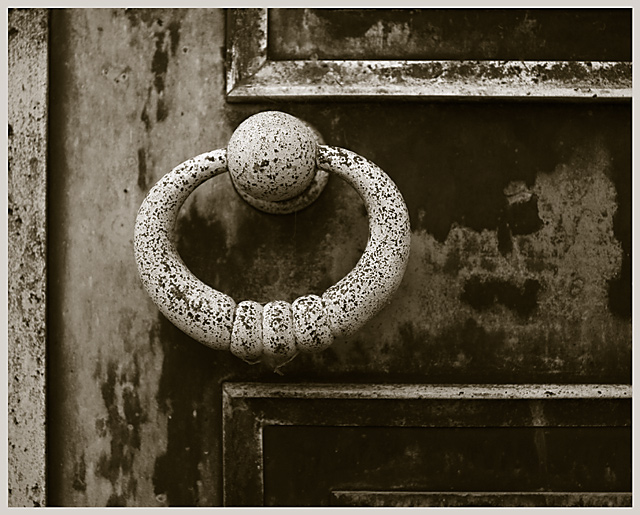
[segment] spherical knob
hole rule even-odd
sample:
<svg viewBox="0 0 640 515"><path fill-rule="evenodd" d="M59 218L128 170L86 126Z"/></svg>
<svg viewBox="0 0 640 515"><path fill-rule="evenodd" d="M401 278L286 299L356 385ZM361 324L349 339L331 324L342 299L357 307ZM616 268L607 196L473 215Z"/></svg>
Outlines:
<svg viewBox="0 0 640 515"><path fill-rule="evenodd" d="M243 121L236 129L230 139L227 148L228 169L235 187L243 191L256 199L275 201L287 200L304 192L310 185L316 172L317 141L313 133L301 120L282 112L269 111L256 114Z"/></svg>

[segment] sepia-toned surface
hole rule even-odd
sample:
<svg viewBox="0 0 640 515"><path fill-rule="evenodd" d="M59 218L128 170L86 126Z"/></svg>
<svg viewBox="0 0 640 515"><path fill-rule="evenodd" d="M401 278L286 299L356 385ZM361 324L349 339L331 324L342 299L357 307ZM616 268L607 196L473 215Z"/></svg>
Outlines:
<svg viewBox="0 0 640 515"><path fill-rule="evenodd" d="M227 9L227 98L228 102L384 100L459 101L495 99L526 100L630 99L632 80L630 11L623 9L505 9L254 9Z"/></svg>
<svg viewBox="0 0 640 515"><path fill-rule="evenodd" d="M282 383L616 383L631 383L630 251L631 190L631 122L630 103L424 102L272 102L233 104L225 103L225 12L221 10L82 10L53 10L51 20L51 64L49 196L49 340L48 455L50 504L76 506L215 506L223 504L222 431L222 384L227 381ZM336 341L323 353L297 356L276 375L262 365L248 365L227 351L213 351L184 335L160 314L141 286L133 254L133 225L142 199L160 178L178 164L201 153L225 147L234 128L253 112L283 110L316 126L328 144L347 148L376 163L392 178L405 198L411 219L411 251L407 272L391 304L354 335ZM245 204L225 174L203 185L186 201L178 220L176 245L184 261L197 277L236 300L287 301L309 293L318 295L347 274L359 259L367 242L367 215L356 192L335 176L312 206L293 215L267 215ZM534 454L525 467L540 467ZM598 484L595 470L588 484ZM492 454L488 446L480 462Z"/></svg>
<svg viewBox="0 0 640 515"><path fill-rule="evenodd" d="M47 181L48 59L48 12L44 9L14 9L9 12L8 24L8 242L8 505L25 507L44 506L46 497L45 483L45 377L47 237L46 206Z"/></svg>
<svg viewBox="0 0 640 515"><path fill-rule="evenodd" d="M527 384L475 385L355 384L286 384L226 383L223 387L225 496L226 505L289 506L301 505L404 506L518 506L522 505L563 506L629 506L631 498L630 443L631 407L631 386L618 385Z"/></svg>
<svg viewBox="0 0 640 515"><path fill-rule="evenodd" d="M631 19L624 9L454 9L318 9L307 8L303 9L269 9L270 58L276 60L305 59L415 59L528 60L532 61L564 59L574 61L631 60L631 43L619 35L631 33Z"/></svg>

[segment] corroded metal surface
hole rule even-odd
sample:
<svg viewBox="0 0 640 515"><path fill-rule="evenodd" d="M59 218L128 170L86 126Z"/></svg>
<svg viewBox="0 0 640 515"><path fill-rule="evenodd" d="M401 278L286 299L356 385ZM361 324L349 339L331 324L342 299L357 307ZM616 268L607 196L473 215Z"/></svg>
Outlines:
<svg viewBox="0 0 640 515"><path fill-rule="evenodd" d="M632 507L632 493L608 492L587 493L577 492L422 492L409 492L341 491L337 490L331 492L331 506L366 507L481 507L585 507Z"/></svg>
<svg viewBox="0 0 640 515"><path fill-rule="evenodd" d="M48 362L56 373L50 376L48 426L51 433L48 459L51 503L69 506L220 506L223 502L222 382L272 382L274 389L291 382L334 383L545 384L631 384L631 102L530 103L444 102L226 103L225 98L225 13L219 9L80 10L52 12L51 48L50 157ZM280 109L317 125L330 145L348 148L381 166L402 191L411 219L411 252L405 276L392 302L352 336L338 339L322 353L300 353L276 375L266 366L249 366L229 352L213 351L178 330L159 312L140 284L132 251L132 229L139 206L152 185L179 161L226 145L235 127L257 111ZM322 195L306 209L289 216L266 216L237 196L227 173L197 187L178 214L175 248L197 278L240 301L294 300L307 293L319 296L353 269L367 244L367 214L356 191L332 174ZM576 452L574 424L619 424L629 413L616 407L621 399L563 399L555 411L535 409L537 420L563 420L566 439L556 450ZM434 414L449 422L474 411L475 402L500 403L495 399L471 399ZM524 400L525 408L486 408L486 421L501 414L531 421L533 412ZM331 408L313 411L294 405L289 414L321 421L337 413ZM601 485L614 477L581 471L582 477ZM533 426L530 452L537 456L533 438L546 428ZM415 416L388 401L395 416ZM250 415L238 401L234 416ZM247 441L241 440L236 453L246 455Z"/></svg>
<svg viewBox="0 0 640 515"><path fill-rule="evenodd" d="M45 9L11 9L8 20L8 309L8 505L16 507L44 506L46 497L45 458L45 372L46 306L47 244L46 202L47 186L48 60L49 14Z"/></svg>
<svg viewBox="0 0 640 515"><path fill-rule="evenodd" d="M489 385L271 384L224 383L223 388L225 491L225 506L319 506L331 504L331 490L404 490L440 492L448 489L459 495L469 491L494 491L495 497L483 500L494 506L510 506L519 504L508 492L534 495L520 500L538 506L551 502L581 505L594 491L619 494L606 498L593 497L591 503L627 505L632 480L628 464L631 439L631 387L627 385ZM534 496L543 492L568 492L576 495L553 499ZM594 397L595 390L604 394L601 398Z"/></svg>
<svg viewBox="0 0 640 515"><path fill-rule="evenodd" d="M226 383L223 388L226 394L234 398L292 398L353 399L357 398L368 399L522 399L600 399L631 398L632 390L631 385L599 384L525 384L477 385L469 384L451 385L381 384L377 385L339 384L325 385L319 384L289 385L277 385L242 383Z"/></svg>
<svg viewBox="0 0 640 515"><path fill-rule="evenodd" d="M632 66L630 62L506 61L383 61L303 60L297 61L269 61L252 76L251 80L237 86L227 95L230 101L249 101L256 98L275 99L300 99L335 100L396 98L403 99L470 98L563 99L630 98Z"/></svg>
<svg viewBox="0 0 640 515"><path fill-rule="evenodd" d="M408 262L411 238L408 212L402 196L393 181L377 166L353 152L341 148L319 147L318 166L341 176L360 194L369 217L369 238L362 256L352 271L325 292L322 297L327 310L332 332L337 337L353 334L386 305L400 285Z"/></svg>
<svg viewBox="0 0 640 515"><path fill-rule="evenodd" d="M250 77L263 66L267 58L267 11L263 9L228 9L227 18L226 63L226 92L230 92L236 84Z"/></svg>
<svg viewBox="0 0 640 515"><path fill-rule="evenodd" d="M276 370L293 359L298 352L295 334L301 335L300 344L307 350L323 350L330 336L340 337L354 333L387 304L401 282L408 261L410 245L410 228L407 207L395 184L381 169L355 153L343 149L317 145L313 135L304 124L283 113L266 112L247 119L232 136L228 148L200 155L176 167L156 184L143 201L136 219L134 245L136 261L144 287L165 317L191 337L214 349L229 349L233 339L235 354L254 364L256 351L261 348L267 363ZM236 187L262 200L281 201L299 194L313 178L317 162L318 167L341 176L360 194L369 216L369 240L361 258L348 275L321 295L322 314L311 315L308 310L299 309L301 300L294 313L289 303L276 300L251 313L241 311L243 317L262 317L262 321L248 324L234 322L236 304L233 299L201 282L184 264L172 242L172 234L179 209L197 186L230 168ZM233 329L241 332L233 337Z"/></svg>
<svg viewBox="0 0 640 515"><path fill-rule="evenodd" d="M518 506L525 500L530 506L561 505L585 506L590 496L595 503L603 492L611 495L600 499L601 505L628 506L631 495L631 477L628 466L631 438L631 428L538 428L524 426L516 427L464 427L325 427L266 426L263 433L264 451L264 506L325 506L331 504L331 492L336 490L450 493L449 498L441 500L458 507L465 502L464 493L485 492L494 494L482 500L471 496L466 500L471 507L484 500L486 506L502 508ZM435 497L424 497L421 504L416 495L415 506L431 507ZM371 499L362 498L360 506L370 506ZM539 494L547 492L553 493L549 498ZM566 494L554 498L554 492Z"/></svg>
<svg viewBox="0 0 640 515"><path fill-rule="evenodd" d="M178 162L227 143L233 127L224 117L224 66L219 49L224 46L224 16L221 10L113 9L52 10L51 17L51 116L50 172L49 239L50 295L48 325L48 364L56 373L49 377L48 406L49 445L47 458L50 504L68 506L162 506L169 504L219 505L215 471L216 453L211 446L215 417L208 417L205 406L217 404L208 388L198 388L208 400L204 404L170 401L172 393L192 395L191 383L198 373L185 368L175 382L169 376L172 342L160 336L159 319L165 320L140 284L133 253L133 226L137 212L150 187ZM193 445L182 438L200 432L200 424L211 425ZM176 430L175 421L182 425L184 414L191 430ZM190 484L185 493L175 494L174 485ZM229 183L223 185L228 195L237 198Z"/></svg>
<svg viewBox="0 0 640 515"><path fill-rule="evenodd" d="M543 60L565 59L573 61L602 60L631 60L631 17L629 9L544 9L494 8L360 9L306 9L269 9L269 56L274 60L327 59L430 59Z"/></svg>
<svg viewBox="0 0 640 515"><path fill-rule="evenodd" d="M282 56L277 44L268 53L267 41L278 39L277 22L269 23L270 9L229 9L228 69L226 90L228 101L283 100L321 100L329 102L337 100L446 99L554 99L581 100L630 98L632 73L629 33L621 27L629 27L629 14L621 10L614 12L612 26L619 25L619 31L608 27L608 34L615 42L605 51L587 41L587 54L560 48L549 38L541 37L533 19L525 16L518 34L531 33L526 37L508 38L509 56L496 54L496 48L487 48L477 53L478 44L468 42L476 36L463 33L462 38L471 46L471 50L464 50L458 45L455 53L440 52L430 56L412 56L410 42L398 43L392 55L376 55L375 51L353 55L353 45L385 46L394 36L394 22L390 22L391 27L381 28L375 22L374 32L369 35L364 32L351 39L344 33L370 23L377 18L354 11L350 16L331 15L327 9L319 15L332 20L328 23L322 22L320 31L329 42L314 42L315 46L334 45L341 51L336 55L315 51L309 57L302 48L303 58L296 58L296 52ZM552 29L552 33L564 32L565 37L558 40L579 39L568 35L566 24L575 30L578 24L552 16L545 21L550 25L560 23L564 30ZM426 38L438 48L449 45L456 36L449 33L440 41L437 28L428 25L433 33ZM311 9L303 12L303 26L298 35L313 27L316 15ZM603 19L586 14L595 33L601 33L607 26ZM506 44L503 39L505 27L513 21L513 15L508 23L499 23L500 45ZM362 19L350 28L340 29L347 19ZM404 37L416 41L412 30L405 29ZM538 49L530 54L536 43L531 41L534 34L541 38L537 43Z"/></svg>

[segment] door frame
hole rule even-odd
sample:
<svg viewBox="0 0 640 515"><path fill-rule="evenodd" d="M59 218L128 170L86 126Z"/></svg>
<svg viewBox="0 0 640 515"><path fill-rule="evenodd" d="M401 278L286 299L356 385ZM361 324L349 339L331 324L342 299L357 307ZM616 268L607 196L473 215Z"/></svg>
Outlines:
<svg viewBox="0 0 640 515"><path fill-rule="evenodd" d="M8 506L46 507L46 437L47 235L47 155L49 63L49 9L13 9L8 12L8 110L9 135L8 156L9 167L8 182L8 343L7 347L8 369L8 466Z"/></svg>

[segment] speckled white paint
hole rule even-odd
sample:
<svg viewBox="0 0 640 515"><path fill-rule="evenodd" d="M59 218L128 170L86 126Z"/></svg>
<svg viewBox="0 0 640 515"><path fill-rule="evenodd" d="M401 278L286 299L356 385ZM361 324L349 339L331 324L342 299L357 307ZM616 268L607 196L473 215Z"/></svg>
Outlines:
<svg viewBox="0 0 640 515"><path fill-rule="evenodd" d="M263 306L255 301L243 301L238 304L236 308L230 347L231 352L236 356L251 364L260 362L263 351Z"/></svg>
<svg viewBox="0 0 640 515"><path fill-rule="evenodd" d="M408 261L411 235L408 211L402 196L393 181L376 165L355 153L341 148L320 145L318 153L318 166L339 175L356 189L362 198L369 216L369 238L364 253L352 271L322 295L329 317L333 333L337 337L353 333L387 304L401 282Z"/></svg>
<svg viewBox="0 0 640 515"><path fill-rule="evenodd" d="M310 187L316 172L317 143L312 132L306 124L291 115L276 111L267 111L258 113L244 120L236 129L230 139L227 147L229 172L236 189L245 193L254 199L270 201L284 201L301 194Z"/></svg>
<svg viewBox="0 0 640 515"><path fill-rule="evenodd" d="M172 241L172 235L179 209L192 191L203 182L227 170L226 150L217 150L197 156L183 163L164 176L151 190L140 207L136 221L134 235L134 246L135 256L143 286L165 317L189 336L214 349L229 349L236 304L232 298L204 284L185 266Z"/></svg>
<svg viewBox="0 0 640 515"><path fill-rule="evenodd" d="M227 170L227 151L223 149L203 154L183 163L167 174L153 187L141 205L136 222L134 240L135 256L143 286L165 316L189 336L214 349L230 349L234 355L252 364L262 360L276 370L301 352L315 352L328 348L336 337L352 334L387 304L401 282L408 261L410 244L410 228L408 212L402 196L393 182L379 167L351 151L323 145L315 145L316 160L314 165L325 174L333 172L351 184L361 196L369 215L369 240L362 256L352 271L320 297L309 295L298 298L292 304L282 301L269 302L264 306L252 301L244 301L237 305L231 297L204 284L188 270L172 242L172 235L179 209L192 191L203 182ZM313 140L313 133L309 130L306 137ZM280 118L269 113L270 120ZM274 204L283 201L265 201Z"/></svg>
<svg viewBox="0 0 640 515"><path fill-rule="evenodd" d="M329 173L324 170L318 169L309 187L300 194L290 199L279 201L272 201L257 199L240 189L236 188L237 193L248 203L254 207L264 212L271 214L289 214L299 211L312 203L322 192L328 181Z"/></svg>
<svg viewBox="0 0 640 515"><path fill-rule="evenodd" d="M315 352L323 350L330 346L334 340L329 319L328 314L323 305L322 298L315 295L306 295L295 300L292 304L292 309L294 324L294 334L296 339L298 350L305 352Z"/></svg>
<svg viewBox="0 0 640 515"><path fill-rule="evenodd" d="M298 351L294 334L292 309L289 303L282 301L275 301L265 304L263 312L263 354L265 361L275 369L278 368L295 357Z"/></svg>

